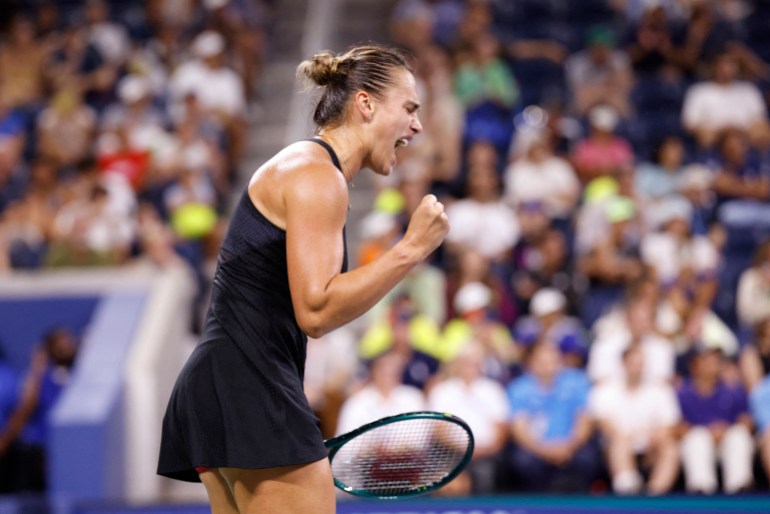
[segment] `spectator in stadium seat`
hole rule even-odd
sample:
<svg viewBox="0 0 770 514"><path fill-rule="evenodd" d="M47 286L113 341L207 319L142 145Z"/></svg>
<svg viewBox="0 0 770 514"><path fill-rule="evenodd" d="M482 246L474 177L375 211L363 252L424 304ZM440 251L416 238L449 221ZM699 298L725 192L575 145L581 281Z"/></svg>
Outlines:
<svg viewBox="0 0 770 514"><path fill-rule="evenodd" d="M590 327L605 311L620 300L626 287L641 277L645 269L639 254L639 236L637 210L634 201L626 197L616 196L602 205L607 232L598 238L591 249L579 258L578 267L591 284L586 292L581 310L581 318L586 327Z"/></svg>
<svg viewBox="0 0 770 514"><path fill-rule="evenodd" d="M500 193L500 180L496 169L488 164L478 164L470 166L466 181L467 197L449 205L446 211L451 227L446 240L450 253L457 254L468 248L474 248L493 261L500 261L509 253L519 238L519 227L514 211L502 201Z"/></svg>
<svg viewBox="0 0 770 514"><path fill-rule="evenodd" d="M767 109L760 91L753 83L739 80L738 62L732 52L724 51L715 56L713 63L712 80L694 84L687 91L682 110L682 123L685 129L693 135L702 148L707 148L717 143L722 132L729 128L738 129L745 132L753 142L767 141L770 126L768 122Z"/></svg>
<svg viewBox="0 0 770 514"><path fill-rule="evenodd" d="M39 108L45 92L46 68L45 63L50 50L35 38L35 27L32 21L18 14L13 20L9 28L8 38L0 48L0 96L10 105L24 111L29 117Z"/></svg>
<svg viewBox="0 0 770 514"><path fill-rule="evenodd" d="M500 383L483 375L484 351L474 343L464 347L453 360L445 364L446 372L428 392L428 408L439 412L450 412L466 421L474 434L475 444L473 459L470 465L471 489L474 494L491 494L496 490L496 472L500 464L499 457L507 438L508 403L505 390Z"/></svg>
<svg viewBox="0 0 770 514"><path fill-rule="evenodd" d="M530 315L519 320L514 328L514 338L521 344L533 344L543 339L555 344L560 351L565 365L575 368L584 368L588 346L585 330L579 320L567 315L567 300L564 294L556 288L545 287L538 290L534 295L530 303Z"/></svg>
<svg viewBox="0 0 770 514"><path fill-rule="evenodd" d="M76 164L82 161L91 154L97 121L96 112L84 103L79 89L73 84L68 84L57 91L42 111L37 121L37 130L38 146L40 155L54 161L57 167L72 171Z"/></svg>
<svg viewBox="0 0 770 514"><path fill-rule="evenodd" d="M466 345L476 343L485 351L484 374L506 384L512 375L516 373L520 360L521 349L512 338L509 328L499 321L492 310L493 291L482 282L468 282L458 289L453 299L455 317L449 320L444 327L438 354L439 358L445 362L454 358Z"/></svg>
<svg viewBox="0 0 770 514"><path fill-rule="evenodd" d="M659 230L644 235L641 244L641 258L655 273L658 280L662 287L680 287L688 297L693 299L693 303L696 308L708 308L714 299L717 287L717 274L720 262L719 250L710 238L704 235L693 235L691 227L694 207L682 196L670 196L664 200L660 201L649 215L651 225Z"/></svg>
<svg viewBox="0 0 770 514"><path fill-rule="evenodd" d="M44 335L42 342L33 355L31 363L23 382L17 406L0 432L0 455L4 454L12 448L17 457L17 470L13 479L15 491L44 491L46 480L46 446L48 439L48 417L68 382L77 353L78 344L71 332L65 328L53 328Z"/></svg>
<svg viewBox="0 0 770 514"><path fill-rule="evenodd" d="M739 361L740 373L745 389L749 392L753 391L762 381L764 377L770 375L770 314L754 324L750 334L741 349Z"/></svg>
<svg viewBox="0 0 770 514"><path fill-rule="evenodd" d="M552 143L545 132L541 132L531 140L523 156L509 164L504 174L505 198L515 209L522 203L539 202L544 206L550 219L567 220L574 209L580 193L580 185L572 165L565 159L554 154Z"/></svg>
<svg viewBox="0 0 770 514"><path fill-rule="evenodd" d="M634 162L633 151L628 141L614 133L619 121L618 112L611 106L604 104L593 107L588 114L590 132L588 137L578 142L574 148L570 159L581 181L585 184L598 177L607 176L611 177L632 169Z"/></svg>
<svg viewBox="0 0 770 514"><path fill-rule="evenodd" d="M681 415L674 388L664 382L652 382L644 380L647 365L640 345L632 345L623 352L622 358L625 378L597 385L591 392L589 402L590 410L596 420L605 445L613 489L617 494L635 494L644 490L645 485L643 476L640 472L639 460L644 471L650 473L646 485L646 493L652 495L666 494L673 488L679 472L679 454L674 431Z"/></svg>
<svg viewBox="0 0 770 514"><path fill-rule="evenodd" d="M127 213L116 210L110 200L110 194L104 186L96 183L83 196L63 206L54 219L53 242L47 258L47 265L56 267L61 266L89 266L124 263L128 256L129 246L133 239L134 231L133 223Z"/></svg>
<svg viewBox="0 0 770 514"><path fill-rule="evenodd" d="M674 379L676 354L673 342L656 331L655 321L657 302L657 297L651 297L641 288L631 292L627 301L598 320L594 327L596 338L591 344L588 356L587 371L592 381L596 383L611 382L621 380L626 372L622 355L629 347L635 347L643 354L645 362L643 379L648 383L665 382Z"/></svg>
<svg viewBox="0 0 770 514"><path fill-rule="evenodd" d="M565 65L568 84L572 94L574 111L580 116L586 115L594 107L601 104L606 104L614 108L621 117L628 117L632 114L629 96L633 78L628 56L624 51L615 48L615 37L611 29L605 26L594 26L589 29L586 40L587 48L572 55L568 58Z"/></svg>
<svg viewBox="0 0 770 514"><path fill-rule="evenodd" d="M43 266L53 229L53 220L56 214L55 206L45 192L34 188L29 188L23 198L12 204L0 217L0 228L4 233L5 244L10 267L14 269L37 269Z"/></svg>
<svg viewBox="0 0 770 514"><path fill-rule="evenodd" d="M505 279L489 259L476 250L471 248L464 251L456 257L456 261L447 273L448 284L447 291L447 299L452 299L465 284L474 283L483 283L491 292L491 298L489 308L490 315L496 320L501 322L507 326L512 326L518 314L510 291ZM450 316L458 315L449 301Z"/></svg>
<svg viewBox="0 0 770 514"><path fill-rule="evenodd" d="M342 405L337 425L337 433L341 434L359 427L364 424L386 416L400 414L405 412L420 411L425 409L425 399L422 391L414 386L406 385L401 382L405 364L401 355L394 352L386 352L373 359L369 366L369 374L366 384L360 389L349 396Z"/></svg>
<svg viewBox="0 0 770 514"><path fill-rule="evenodd" d="M452 64L451 57L447 51L436 45L429 45L416 50L415 56L419 64L416 77L418 84L422 86L421 103L421 121L425 130L420 136L413 141L407 149L410 155L418 155L429 163L429 179L444 189L456 178L461 169L462 140L464 121L464 109L458 98L454 95L452 87ZM438 194L446 192L439 189Z"/></svg>
<svg viewBox="0 0 770 514"><path fill-rule="evenodd" d="M570 250L567 236L560 230L552 227L543 205L537 202L522 203L516 213L523 234L514 249L512 257L506 264L505 273L511 286L518 313L525 313L529 311L529 304L534 294L542 287L551 287L559 290L567 297L571 310L575 307L576 293L575 282L572 278L574 274L574 260L569 257Z"/></svg>
<svg viewBox="0 0 770 514"><path fill-rule="evenodd" d="M388 25L389 31L395 42L415 53L432 44L434 38L435 24L435 15L429 2L422 1L402 0L395 4L391 12L390 19Z"/></svg>
<svg viewBox="0 0 770 514"><path fill-rule="evenodd" d="M174 71L170 79L169 92L173 103L181 104L188 95L193 94L203 109L217 117L225 128L228 136L227 149L230 165L242 156L245 132L246 99L241 78L233 69L226 65L225 56L226 44L223 35L213 31L203 31L192 41L191 50L195 59L182 64Z"/></svg>
<svg viewBox="0 0 770 514"><path fill-rule="evenodd" d="M730 127L721 131L715 143L715 158L709 160L711 167L715 169L715 174L712 184L712 189L717 197L718 207L731 200L742 201L752 201L751 208L756 210L761 207L760 202L766 202L770 196L770 180L752 147L745 132L739 129Z"/></svg>
<svg viewBox="0 0 770 514"><path fill-rule="evenodd" d="M8 137L0 137L0 213L2 213L8 206L11 203L22 198L26 189L28 180L26 167L22 158L22 146L19 139Z"/></svg>
<svg viewBox="0 0 770 514"><path fill-rule="evenodd" d="M637 198L644 202L645 206L652 207L659 201L668 196L676 194L680 191L680 184L685 155L685 149L682 139L677 136L669 136L664 138L655 151L651 160L640 163L636 168L634 176L634 188Z"/></svg>
<svg viewBox="0 0 770 514"><path fill-rule="evenodd" d="M165 124L164 116L153 104L153 96L152 85L147 77L135 74L130 74L121 78L117 84L117 96L118 102L113 103L105 109L100 118L100 130L105 131L114 131L123 128L128 132L129 142L133 147L147 146L146 140L153 137L153 131L162 128Z"/></svg>
<svg viewBox="0 0 770 514"><path fill-rule="evenodd" d="M469 51L458 56L459 62L454 75L454 90L465 111L465 142L481 138L493 143L499 156L506 155L513 131L512 114L520 99L520 88L510 68L500 56L500 43L492 33L484 31L473 37L470 41Z"/></svg>
<svg viewBox="0 0 770 514"><path fill-rule="evenodd" d="M84 7L85 27L88 40L100 54L106 63L117 69L124 64L129 54L131 43L125 26L111 21L109 4L104 0L87 0Z"/></svg>
<svg viewBox="0 0 770 514"><path fill-rule="evenodd" d="M754 254L752 265L742 272L739 279L736 300L736 308L739 321L744 328L755 327L770 317L770 241L766 241L758 247Z"/></svg>
<svg viewBox="0 0 770 514"><path fill-rule="evenodd" d="M653 3L647 5L634 31L633 39L627 50L630 61L635 73L641 76L650 76L675 73L681 77L681 73L678 73L680 53L674 41L666 7L660 3Z"/></svg>
<svg viewBox="0 0 770 514"><path fill-rule="evenodd" d="M6 360L1 346L0 349L0 432L7 426L13 412L16 407L18 398L19 380L16 372ZM0 494L13 492L12 482L16 471L14 459L15 455L5 452L0 451Z"/></svg>
<svg viewBox="0 0 770 514"><path fill-rule="evenodd" d="M508 388L511 415L510 430L514 446L509 460L517 480L527 491L585 491L596 476L599 464L596 450L590 440L592 431L590 418L586 409L589 389L589 382L581 371L563 367L558 349L551 342L541 341L529 347L526 359L527 373L511 382Z"/></svg>
<svg viewBox="0 0 770 514"><path fill-rule="evenodd" d="M725 373L722 350L697 344L689 357L690 376L677 390L682 417L678 430L681 435L681 452L687 491L692 492L711 494L717 491L717 463L721 465L723 490L729 494L747 490L753 482L753 464L754 444L751 432L752 424L749 413L746 394L741 385L729 385L721 378Z"/></svg>
<svg viewBox="0 0 770 514"><path fill-rule="evenodd" d="M439 369L439 351L440 327L432 319L416 311L413 299L407 294L402 293L392 299L388 309L387 316L372 323L367 329L359 342L358 355L364 362L372 362L385 353L394 353L402 359L403 373L401 383L422 389L431 383Z"/></svg>
<svg viewBox="0 0 770 514"><path fill-rule="evenodd" d="M114 99L112 92L117 78L117 69L107 63L93 44L89 42L86 30L80 25L72 24L67 26L62 35L61 42L54 50L46 63L47 73L56 89L73 82L80 86L84 99L89 106L100 112Z"/></svg>
<svg viewBox="0 0 770 514"><path fill-rule="evenodd" d="M749 399L750 403L750 411L756 426L759 443L760 453L762 465L766 476L770 477L770 373L768 373L763 380L751 391Z"/></svg>

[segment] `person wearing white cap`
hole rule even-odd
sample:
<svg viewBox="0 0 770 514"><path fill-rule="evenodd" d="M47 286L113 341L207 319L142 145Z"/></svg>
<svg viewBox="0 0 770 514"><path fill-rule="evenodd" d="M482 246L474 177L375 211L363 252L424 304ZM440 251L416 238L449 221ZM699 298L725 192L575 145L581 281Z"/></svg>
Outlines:
<svg viewBox="0 0 770 514"><path fill-rule="evenodd" d="M586 351L585 344L585 331L579 320L566 314L567 300L564 294L557 289L550 287L545 287L538 290L533 296L530 302L529 309L530 315L520 319L514 329L514 336L519 343L529 345L534 344L539 340L546 339L557 346L565 359L565 363L572 367L579 368L583 365Z"/></svg>
<svg viewBox="0 0 770 514"><path fill-rule="evenodd" d="M458 289L454 297L453 304L456 316L445 325L439 356L441 360L446 361L453 359L466 345L475 342L480 344L486 353L484 373L505 383L510 374L509 367L518 360L519 349L515 345L508 327L493 318L492 309L493 292L486 284L479 282L468 282Z"/></svg>
<svg viewBox="0 0 770 514"><path fill-rule="evenodd" d="M226 130L229 138L228 145L231 161L235 161L241 153L245 129L244 113L246 109L246 99L241 78L235 71L225 64L226 41L220 33L208 30L197 35L189 46L194 59L180 65L171 76L169 87L172 102L179 106L188 95L194 95L202 109L217 116Z"/></svg>
<svg viewBox="0 0 770 514"><path fill-rule="evenodd" d="M589 136L581 141L575 146L571 159L578 175L584 183L601 176L612 176L623 170L631 168L634 162L633 149L627 140L615 134L615 130L620 120L618 112L611 106L602 104L592 108L587 116L590 127Z"/></svg>
<svg viewBox="0 0 770 514"><path fill-rule="evenodd" d="M112 104L105 110L100 127L102 131L111 132L122 130L126 130L128 142L133 149L146 150L152 148L169 137L164 128L164 114L152 104L153 95L150 82L147 77L135 74L130 74L120 79L117 85L117 96L121 102Z"/></svg>

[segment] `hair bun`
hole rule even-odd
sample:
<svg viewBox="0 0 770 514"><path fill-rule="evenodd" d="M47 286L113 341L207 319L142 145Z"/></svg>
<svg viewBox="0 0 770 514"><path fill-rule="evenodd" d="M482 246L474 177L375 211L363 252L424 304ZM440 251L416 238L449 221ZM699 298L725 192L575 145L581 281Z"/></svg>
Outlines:
<svg viewBox="0 0 770 514"><path fill-rule="evenodd" d="M347 73L341 59L329 52L322 52L314 55L311 59L302 62L298 68L298 75L303 76L319 86L324 86L341 81L346 77Z"/></svg>

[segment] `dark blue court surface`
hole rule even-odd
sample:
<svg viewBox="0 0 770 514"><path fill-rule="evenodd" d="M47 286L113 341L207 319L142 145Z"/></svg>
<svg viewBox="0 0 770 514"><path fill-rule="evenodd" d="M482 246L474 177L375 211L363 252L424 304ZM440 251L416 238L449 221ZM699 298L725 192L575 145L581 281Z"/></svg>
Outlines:
<svg viewBox="0 0 770 514"><path fill-rule="evenodd" d="M381 513L412 514L589 514L594 513L615 514L682 514L687 513L707 514L716 513L727 514L770 513L770 496L733 498L727 497L677 497L655 498L579 497L510 497L443 500L423 500L407 502L387 502L383 501L351 504L340 502L338 508L338 514L377 514Z"/></svg>
<svg viewBox="0 0 770 514"><path fill-rule="evenodd" d="M770 513L770 494L739 497L694 497L678 496L659 498L634 497L630 498L609 497L560 497L506 496L486 498L456 499L423 499L394 501L380 500L358 501L339 501L337 510L338 514L626 514L743 514ZM204 505L175 505L136 507L93 505L75 509L75 514L206 514L211 511Z"/></svg>

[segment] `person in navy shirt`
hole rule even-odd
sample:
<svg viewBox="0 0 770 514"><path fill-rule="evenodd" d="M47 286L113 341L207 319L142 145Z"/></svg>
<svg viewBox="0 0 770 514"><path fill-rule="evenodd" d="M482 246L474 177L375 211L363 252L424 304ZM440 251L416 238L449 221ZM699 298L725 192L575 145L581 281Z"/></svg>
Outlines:
<svg viewBox="0 0 770 514"><path fill-rule="evenodd" d="M18 377L16 372L6 360L0 347L0 431L6 426L17 403L18 389ZM0 493L5 493L12 492L11 482L15 473L15 467L14 456L8 452L3 452L0 448Z"/></svg>
<svg viewBox="0 0 770 514"><path fill-rule="evenodd" d="M727 383L723 379L725 361L721 350L701 345L696 345L689 362L691 376L681 384L677 391L682 417L678 433L682 434L681 451L686 487L689 492L714 493L718 488L716 466L717 461L721 464L724 492L734 493L747 489L753 482L752 470L754 446L750 429L751 421L748 411L747 395L741 385Z"/></svg>
<svg viewBox="0 0 770 514"><path fill-rule="evenodd" d="M48 434L48 417L55 405L69 380L77 349L77 344L73 335L68 329L57 327L46 333L40 346L33 355L29 369L21 384L17 404L6 422L0 429L0 455L7 453L13 455L16 463L11 486L14 491L44 491L46 486L46 450Z"/></svg>

